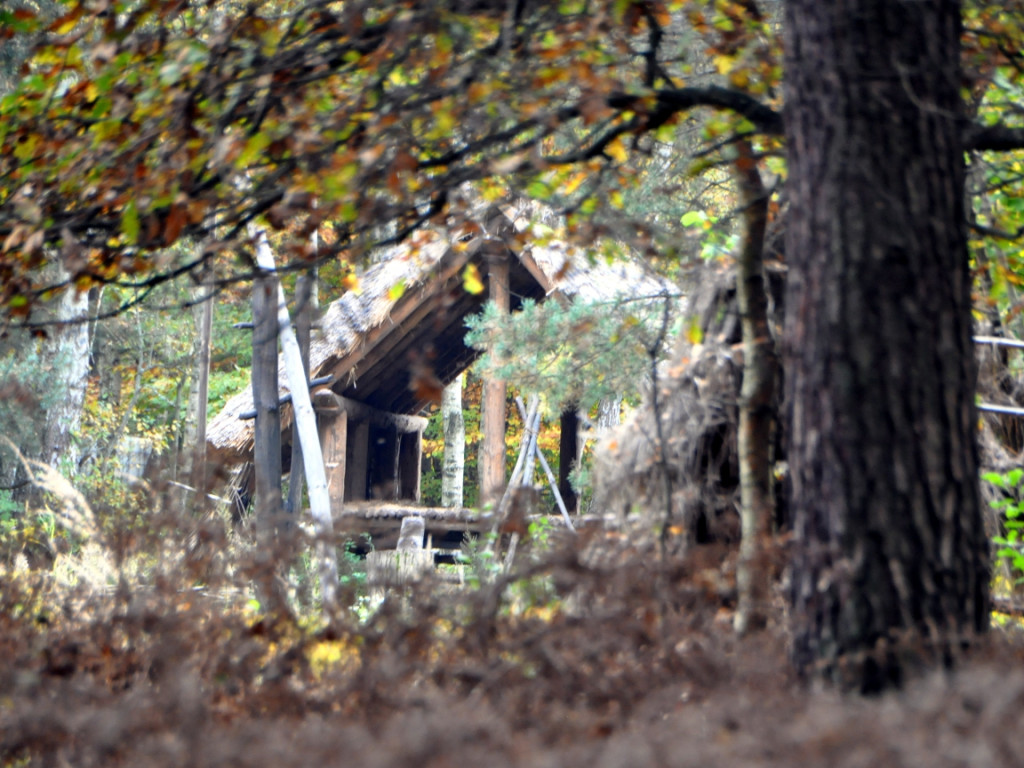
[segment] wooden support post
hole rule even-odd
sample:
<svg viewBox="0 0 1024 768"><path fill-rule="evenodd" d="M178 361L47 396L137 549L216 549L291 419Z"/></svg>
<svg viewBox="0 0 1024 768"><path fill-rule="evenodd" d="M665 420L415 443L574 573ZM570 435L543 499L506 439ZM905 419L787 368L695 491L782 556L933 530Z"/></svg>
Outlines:
<svg viewBox="0 0 1024 768"><path fill-rule="evenodd" d="M253 349L252 376L253 399L256 412L254 435L255 511L257 524L263 531L271 531L282 508L281 480L282 472L280 412L278 398L278 353L277 278L270 274L254 280L252 298L254 328L252 338Z"/></svg>
<svg viewBox="0 0 1024 768"><path fill-rule="evenodd" d="M343 411L330 417L320 416L319 429L320 440L322 448L331 509L341 509L346 497L346 480L348 415Z"/></svg>
<svg viewBox="0 0 1024 768"><path fill-rule="evenodd" d="M559 489L568 512L573 513L577 511L578 499L570 481L570 475L579 460L578 444L579 421L576 406L571 406L561 413L560 424L559 457Z"/></svg>
<svg viewBox="0 0 1024 768"><path fill-rule="evenodd" d="M484 382L481 409L481 424L483 435L478 462L480 475L480 505L498 503L502 496L505 478L505 447L507 386L505 380L489 379ZM490 298L502 313L510 312L509 267L509 253L503 242L496 241L485 245L488 268L488 281Z"/></svg>
<svg viewBox="0 0 1024 768"><path fill-rule="evenodd" d="M420 502L421 491L422 449L422 434L418 432L401 434L401 443L399 453L399 476L400 480L399 499Z"/></svg>
<svg viewBox="0 0 1024 768"><path fill-rule="evenodd" d="M368 496L369 444L370 425L368 421L360 421L353 423L351 417L349 421L347 447L348 466L345 479L345 498L352 500L366 500Z"/></svg>

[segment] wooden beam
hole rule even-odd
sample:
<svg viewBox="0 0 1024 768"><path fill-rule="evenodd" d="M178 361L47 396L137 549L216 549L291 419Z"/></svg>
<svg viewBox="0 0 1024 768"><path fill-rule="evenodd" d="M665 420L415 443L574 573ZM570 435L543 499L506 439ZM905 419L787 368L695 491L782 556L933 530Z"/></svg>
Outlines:
<svg viewBox="0 0 1024 768"><path fill-rule="evenodd" d="M324 464L328 487L331 509L341 509L346 499L347 445L348 415L343 411L331 417L320 417L318 427L323 454Z"/></svg>
<svg viewBox="0 0 1024 768"><path fill-rule="evenodd" d="M559 490L568 511L573 514L577 511L578 499L570 481L570 475L573 469L579 461L578 446L579 421L576 408L572 406L562 412L560 419L559 460Z"/></svg>
<svg viewBox="0 0 1024 768"><path fill-rule="evenodd" d="M327 388L322 388L311 393L317 413L330 414L344 412L348 415L349 421L366 422L378 427L393 428L400 433L410 433L423 432L429 421L425 417L387 412L339 395Z"/></svg>
<svg viewBox="0 0 1024 768"><path fill-rule="evenodd" d="M309 382L310 388L331 383L334 376L328 375L320 377ZM256 409L241 412L237 417L241 420L250 420L256 417ZM280 406L291 403L292 399L291 392L279 396L278 405Z"/></svg>
<svg viewBox="0 0 1024 768"><path fill-rule="evenodd" d="M482 504L498 504L504 491L505 467L506 404L507 388L505 380L489 379L484 382L481 409L481 426L483 434L478 462L480 474L480 500ZM500 311L507 314L510 310L509 271L510 252L502 241L491 241L485 254L488 270L489 297Z"/></svg>

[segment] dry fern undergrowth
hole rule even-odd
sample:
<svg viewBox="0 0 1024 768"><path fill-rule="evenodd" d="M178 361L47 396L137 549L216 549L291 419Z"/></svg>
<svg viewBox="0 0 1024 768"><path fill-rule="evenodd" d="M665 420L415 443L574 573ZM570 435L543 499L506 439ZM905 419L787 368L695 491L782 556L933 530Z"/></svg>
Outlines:
<svg viewBox="0 0 1024 768"><path fill-rule="evenodd" d="M1024 697L1021 647L1000 638L953 677L933 676L916 681L902 694L869 701L808 692L791 679L781 614L767 631L738 645L732 634L728 598L728 554L724 548L693 547L686 559L659 560L655 544L594 528L574 543L555 542L548 550L524 551L514 570L470 591L425 584L359 623L354 616L327 627L304 623L299 609L273 613L253 610L247 586L267 567L267 551L206 532L203 545L231 548L232 568L189 542L190 527L157 514L152 530L137 535L133 547L164 552L179 541L182 556L158 561L145 578L109 591L56 585L50 573L7 576L0 599L0 765L147 766L476 765L625 766L920 766L1019 766L1024 736L1016 724ZM543 583L547 599L513 608L524 587ZM273 556L283 563L297 554L283 541Z"/></svg>

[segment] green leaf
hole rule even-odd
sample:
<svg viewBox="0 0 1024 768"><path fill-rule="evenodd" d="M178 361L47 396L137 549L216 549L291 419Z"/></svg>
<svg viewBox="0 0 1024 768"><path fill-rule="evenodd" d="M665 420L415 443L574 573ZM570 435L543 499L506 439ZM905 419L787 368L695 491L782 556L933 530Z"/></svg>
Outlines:
<svg viewBox="0 0 1024 768"><path fill-rule="evenodd" d="M681 224L686 227L696 226L703 223L704 215L701 211L689 211L683 215L681 219Z"/></svg>
<svg viewBox="0 0 1024 768"><path fill-rule="evenodd" d="M404 278L390 288L388 292L388 296L392 301L396 301L404 295L406 288Z"/></svg>
<svg viewBox="0 0 1024 768"><path fill-rule="evenodd" d="M122 216L122 232L130 243L137 243L139 238L140 228L140 223L138 211L134 200L129 200L125 206Z"/></svg>
<svg viewBox="0 0 1024 768"><path fill-rule="evenodd" d="M998 487L1005 487L1005 480L1002 474L994 472L986 472L982 474L982 479Z"/></svg>

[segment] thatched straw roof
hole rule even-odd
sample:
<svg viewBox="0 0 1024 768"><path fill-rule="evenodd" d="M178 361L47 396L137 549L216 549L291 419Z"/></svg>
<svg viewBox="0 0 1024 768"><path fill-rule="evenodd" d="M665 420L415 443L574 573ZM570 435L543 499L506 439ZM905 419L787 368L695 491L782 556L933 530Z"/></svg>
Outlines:
<svg viewBox="0 0 1024 768"><path fill-rule="evenodd" d="M505 244L528 239L527 222L514 220L509 212L492 207L485 212L483 232L469 241L453 243L439 233L428 233L426 241L401 247L360 275L359 290L351 291L329 305L312 336L310 348L310 376L314 379L331 374L333 392L386 412L416 414L426 405L422 389L410 388L411 371L427 371L439 386L448 383L473 362L478 353L464 344L465 318L481 310L487 293L471 294L462 288L462 275L468 264L476 264L486 283L486 261L497 253L510 253L510 288L514 311L525 298L541 299L550 294L589 301L610 300L626 293L649 296L666 290L666 284L637 264L590 263L583 252L559 242L534 243L516 251ZM224 408L207 426L210 453L232 463L246 458L252 451L253 421L238 418L253 408L251 386L230 399ZM283 368L279 369L282 395L288 392ZM290 418L290 407L281 410L285 425Z"/></svg>

